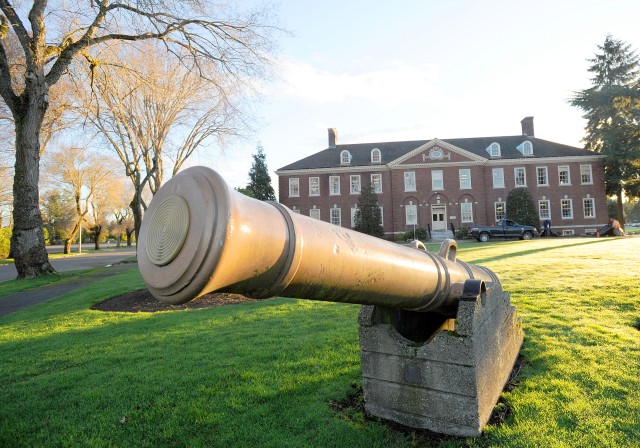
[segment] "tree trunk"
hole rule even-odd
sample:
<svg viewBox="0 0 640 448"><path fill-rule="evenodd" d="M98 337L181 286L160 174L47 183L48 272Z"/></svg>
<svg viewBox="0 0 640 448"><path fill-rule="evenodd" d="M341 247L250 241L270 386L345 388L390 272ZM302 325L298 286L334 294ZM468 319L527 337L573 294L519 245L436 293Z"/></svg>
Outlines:
<svg viewBox="0 0 640 448"><path fill-rule="evenodd" d="M96 251L100 250L100 241L99 243L100 236L102 232L102 226L97 226L97 225L92 228L92 233L94 237L94 248Z"/></svg>
<svg viewBox="0 0 640 448"><path fill-rule="evenodd" d="M136 228L126 229L127 239L127 246L132 246L132 236Z"/></svg>
<svg viewBox="0 0 640 448"><path fill-rule="evenodd" d="M69 233L68 238L65 243L65 249L64 253L67 254L71 253L71 245L80 232L80 229L84 219L86 212L80 216L71 232ZM82 235L79 236L82 238Z"/></svg>
<svg viewBox="0 0 640 448"><path fill-rule="evenodd" d="M11 241L11 250L14 256L15 267L18 273L18 278L29 278L55 272L49 262L44 239L42 216L39 207L39 167L40 151L39 136L43 117L47 107L46 96L46 86L42 80L43 86L31 86L30 93L26 88L20 99L20 110L14 114L16 134L15 172L13 186L14 203L13 216L14 226Z"/></svg>
<svg viewBox="0 0 640 448"><path fill-rule="evenodd" d="M142 202L140 197L141 193L136 191L133 199L130 204L130 208L132 209L134 220L134 228L136 240L137 242L142 220ZM129 242L130 244L130 237Z"/></svg>
<svg viewBox="0 0 640 448"><path fill-rule="evenodd" d="M623 205L623 200L622 189L620 189L616 196L616 218L622 227L624 228L625 222L624 210Z"/></svg>
<svg viewBox="0 0 640 448"><path fill-rule="evenodd" d="M71 249L72 241L70 238L65 240L64 250L63 253L65 254L69 254L71 253Z"/></svg>

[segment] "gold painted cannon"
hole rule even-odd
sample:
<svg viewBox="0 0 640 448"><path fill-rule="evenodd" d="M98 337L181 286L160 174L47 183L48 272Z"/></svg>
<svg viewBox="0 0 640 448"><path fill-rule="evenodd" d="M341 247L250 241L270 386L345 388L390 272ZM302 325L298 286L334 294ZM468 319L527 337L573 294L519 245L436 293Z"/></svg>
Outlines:
<svg viewBox="0 0 640 448"><path fill-rule="evenodd" d="M439 254L406 247L301 215L277 203L252 199L229 188L219 174L205 167L193 167L178 174L158 191L145 214L138 243L138 265L151 294L162 301L173 304L184 303L206 293L217 291L233 292L256 298L277 296L381 306L420 312L435 311L445 314L454 314L466 279L476 279L500 284L498 279L490 270L456 260L457 244L452 240L444 241Z"/></svg>
<svg viewBox="0 0 640 448"><path fill-rule="evenodd" d="M204 167L194 167L179 173L158 191L145 214L138 243L138 265L148 288L157 299L173 304L183 303L209 292L220 291L241 293L254 298L277 296L362 304L359 321L363 394L367 413L409 426L462 436L478 436L485 425L508 377L523 340L521 322L496 276L490 270L456 260L457 244L452 240L444 241L438 254L427 252L420 242L409 248L298 214L277 203L257 201L230 189L216 172Z"/></svg>

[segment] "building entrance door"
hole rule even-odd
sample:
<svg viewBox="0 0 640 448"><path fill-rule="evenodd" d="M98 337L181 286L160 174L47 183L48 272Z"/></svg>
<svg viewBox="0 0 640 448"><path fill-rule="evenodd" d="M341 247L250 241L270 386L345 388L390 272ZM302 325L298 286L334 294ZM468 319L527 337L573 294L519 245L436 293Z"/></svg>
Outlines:
<svg viewBox="0 0 640 448"><path fill-rule="evenodd" d="M432 221L432 230L436 231L439 230L446 230L446 222L445 218L446 214L446 206L439 205L431 207Z"/></svg>

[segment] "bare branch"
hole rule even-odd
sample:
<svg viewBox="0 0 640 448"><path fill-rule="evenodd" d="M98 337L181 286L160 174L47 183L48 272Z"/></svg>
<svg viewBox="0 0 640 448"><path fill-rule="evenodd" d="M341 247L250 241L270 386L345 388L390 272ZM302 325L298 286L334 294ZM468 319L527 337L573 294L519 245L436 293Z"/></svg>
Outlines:
<svg viewBox="0 0 640 448"><path fill-rule="evenodd" d="M11 4L8 0L0 0L0 8L11 25L12 29L18 38L23 49L27 62L30 67L34 67L34 63L31 45L31 39L23 23ZM34 8L36 6L34 2Z"/></svg>
<svg viewBox="0 0 640 448"><path fill-rule="evenodd" d="M17 97L12 87L10 67L5 46L6 41L4 36L0 35L0 95L11 109L12 111L15 110L15 104ZM5 16L0 16L0 24L6 25L7 23Z"/></svg>

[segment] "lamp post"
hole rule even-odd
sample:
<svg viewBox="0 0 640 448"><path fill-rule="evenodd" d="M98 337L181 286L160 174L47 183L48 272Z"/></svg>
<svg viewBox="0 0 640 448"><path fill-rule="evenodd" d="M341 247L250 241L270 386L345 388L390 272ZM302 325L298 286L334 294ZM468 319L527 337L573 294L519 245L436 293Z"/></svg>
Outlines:
<svg viewBox="0 0 640 448"><path fill-rule="evenodd" d="M80 224L79 241L79 253L82 253L82 223Z"/></svg>

